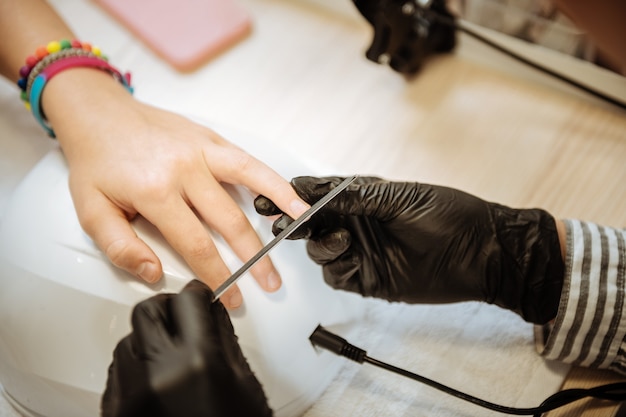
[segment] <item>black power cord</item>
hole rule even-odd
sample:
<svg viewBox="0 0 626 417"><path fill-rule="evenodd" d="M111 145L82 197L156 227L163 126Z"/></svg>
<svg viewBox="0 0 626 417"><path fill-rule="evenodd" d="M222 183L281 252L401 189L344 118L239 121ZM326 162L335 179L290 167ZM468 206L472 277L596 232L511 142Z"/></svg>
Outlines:
<svg viewBox="0 0 626 417"><path fill-rule="evenodd" d="M515 408L492 403L457 390L422 376L380 361L368 356L366 351L351 344L346 340L318 325L309 338L313 345L327 350L361 364L365 362L425 384L431 387L484 408L511 415L531 415L538 417L543 413L563 406L581 399L589 397L617 402L626 400L626 382L622 382L603 385L587 389L569 389L560 391L547 398L538 407L522 408Z"/></svg>

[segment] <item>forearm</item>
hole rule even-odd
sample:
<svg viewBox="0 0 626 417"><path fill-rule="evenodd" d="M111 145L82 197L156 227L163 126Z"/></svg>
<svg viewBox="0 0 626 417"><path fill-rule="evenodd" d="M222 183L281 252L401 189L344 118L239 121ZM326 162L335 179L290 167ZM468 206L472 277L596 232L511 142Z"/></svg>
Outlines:
<svg viewBox="0 0 626 417"><path fill-rule="evenodd" d="M569 220L565 222L567 251L565 262L566 269L563 290L558 314L552 325L542 353L547 358L588 367L607 368L626 373L626 369L618 364L624 360L622 347L626 333L626 309L625 305L626 275L626 230L603 227L590 223Z"/></svg>
<svg viewBox="0 0 626 417"><path fill-rule="evenodd" d="M5 40L0 47L0 74L13 82L18 80L20 67L24 65L26 57L33 54L37 47L44 46L51 41L66 39L71 39L75 37L71 30L49 4L42 0L0 0L0 38Z"/></svg>
<svg viewBox="0 0 626 417"><path fill-rule="evenodd" d="M115 107L110 104L130 98L127 92L108 74L103 71L81 68L65 70L47 83L42 95L41 103L46 117L55 130L60 143L67 154L74 146L71 142L77 137L84 141L88 139L83 135L68 135L69 128L77 130L79 124L90 123L88 115L99 114L107 114ZM2 75L14 82L20 77L19 72L27 57L34 54L38 47L45 46L52 41L71 40L77 37L51 6L45 0L0 0L0 34L3 39L10 39L10 42L4 42L0 48L0 70ZM76 114L81 114L84 116L77 119ZM89 131L88 126L81 131Z"/></svg>

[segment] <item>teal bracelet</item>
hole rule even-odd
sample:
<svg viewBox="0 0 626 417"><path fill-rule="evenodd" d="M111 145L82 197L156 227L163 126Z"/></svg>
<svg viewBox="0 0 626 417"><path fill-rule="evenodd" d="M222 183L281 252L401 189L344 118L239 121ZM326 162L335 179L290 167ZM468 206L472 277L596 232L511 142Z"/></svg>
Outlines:
<svg viewBox="0 0 626 417"><path fill-rule="evenodd" d="M21 90L20 96L27 108L29 108L27 86L31 84L36 74L51 62L49 58L59 55L65 55L69 49L73 50L72 55L92 55L108 60L98 47L86 42L82 42L76 39L72 40L62 39L63 40L50 42L46 45L39 46L34 53L26 58L24 65L20 68L19 73L20 77L17 84ZM49 62L41 64L44 59ZM57 61L58 57L52 59Z"/></svg>
<svg viewBox="0 0 626 417"><path fill-rule="evenodd" d="M66 69L81 67L88 67L103 70L109 73L119 82L132 94L133 92L129 73L122 74L103 59L97 57L87 56L72 56L53 62L40 72L35 78L30 89L30 93L29 100L32 113L35 118L51 138L56 138L55 133L46 120L41 107L41 96L46 84L52 77Z"/></svg>
<svg viewBox="0 0 626 417"><path fill-rule="evenodd" d="M48 55L39 61L32 69L26 79L26 85L24 93L24 99L27 104L28 102L28 97L30 97L30 91L35 78L48 66L54 62L63 59L65 59L71 56L88 56L97 57L92 52L79 48L71 48L69 49L64 49L58 52Z"/></svg>

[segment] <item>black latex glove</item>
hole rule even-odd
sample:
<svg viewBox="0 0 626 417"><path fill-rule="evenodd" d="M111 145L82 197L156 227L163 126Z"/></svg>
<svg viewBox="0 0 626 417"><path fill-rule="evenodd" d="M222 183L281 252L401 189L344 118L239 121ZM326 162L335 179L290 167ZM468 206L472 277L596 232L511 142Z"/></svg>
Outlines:
<svg viewBox="0 0 626 417"><path fill-rule="evenodd" d="M387 181L382 179L360 177L292 235L291 239L306 238L309 257L322 266L325 281L333 287L387 300L411 303L445 303L465 301L485 301L516 312L529 322L544 323L556 317L563 280L564 267L554 218L545 211L537 209L514 209L488 202L458 190L425 184ZM311 205L341 182L343 178L297 177L291 183L297 193ZM255 201L255 207L261 215L274 215L280 212L266 197L260 196ZM284 215L274 222L273 233L277 234L292 221Z"/></svg>
<svg viewBox="0 0 626 417"><path fill-rule="evenodd" d="M160 294L138 304L132 312L132 333L120 341L115 350L102 403L102 417L168 417L271 416L272 412L267 403L262 387L252 372L240 349L228 314L220 302L212 303L213 292L201 281L193 280L178 294Z"/></svg>

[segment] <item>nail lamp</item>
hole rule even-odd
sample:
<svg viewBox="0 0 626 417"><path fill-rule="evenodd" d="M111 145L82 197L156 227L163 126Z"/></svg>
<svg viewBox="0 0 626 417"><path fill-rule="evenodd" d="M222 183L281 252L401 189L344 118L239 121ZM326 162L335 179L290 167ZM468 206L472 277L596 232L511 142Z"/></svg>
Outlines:
<svg viewBox="0 0 626 417"><path fill-rule="evenodd" d="M116 343L130 331L130 313L136 303L157 293L180 291L194 275L153 226L141 218L132 221L136 231L155 251L162 261L165 274L158 284L148 285L113 266L81 229L69 194L67 165L60 150L55 149L42 159L25 178L11 197L0 223L0 383L9 402L24 416L67 417L93 417L99 415L101 397L106 384L107 371ZM355 330L352 325L363 314L358 299L348 294L333 290L324 283L320 268L307 257L303 241L284 241L272 251L271 256L283 279L283 286L278 292L270 294L262 291L250 274L238 282L244 297L244 306L229 313L244 354L264 388L268 400L277 417L301 415L319 396L337 373L342 363L340 358L313 348L308 338L319 323L340 328L345 335ZM237 132L225 132L222 128L223 135L274 168L286 178L312 173L292 155L260 147L257 141ZM236 186L227 188L232 197L238 202L264 242L271 241L271 221L256 214L253 207L253 195L243 187ZM218 250L233 273L242 264L219 236L214 236Z"/></svg>

